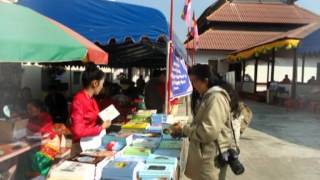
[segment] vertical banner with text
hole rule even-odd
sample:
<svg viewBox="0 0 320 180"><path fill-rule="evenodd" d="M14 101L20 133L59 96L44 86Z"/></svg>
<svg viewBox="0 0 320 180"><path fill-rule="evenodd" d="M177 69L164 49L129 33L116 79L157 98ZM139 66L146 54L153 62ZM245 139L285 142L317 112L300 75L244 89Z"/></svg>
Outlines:
<svg viewBox="0 0 320 180"><path fill-rule="evenodd" d="M192 93L192 87L190 79L189 79L187 67L184 59L180 56L179 55L175 49L173 49L172 67L171 76L171 93L170 99L178 98L184 96L186 96Z"/></svg>

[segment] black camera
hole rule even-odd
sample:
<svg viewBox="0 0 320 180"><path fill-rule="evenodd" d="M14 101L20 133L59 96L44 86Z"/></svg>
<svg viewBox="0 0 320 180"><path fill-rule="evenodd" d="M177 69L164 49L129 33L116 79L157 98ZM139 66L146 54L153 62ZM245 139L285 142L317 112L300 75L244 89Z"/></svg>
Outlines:
<svg viewBox="0 0 320 180"><path fill-rule="evenodd" d="M239 175L243 174L245 170L244 166L242 164L239 160L238 157L239 157L239 153L236 150L232 149L228 149L228 150L224 152L219 154L217 158L218 163L220 167L222 167L228 164L230 165L230 167L234 174Z"/></svg>

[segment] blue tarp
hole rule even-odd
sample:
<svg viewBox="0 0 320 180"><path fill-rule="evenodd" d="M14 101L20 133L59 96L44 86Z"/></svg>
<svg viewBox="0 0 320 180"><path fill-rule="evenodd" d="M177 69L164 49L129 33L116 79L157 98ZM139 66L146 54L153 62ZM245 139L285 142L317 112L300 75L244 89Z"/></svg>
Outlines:
<svg viewBox="0 0 320 180"><path fill-rule="evenodd" d="M320 29L318 29L310 34L302 40L301 40L297 50L300 55L313 56L320 56Z"/></svg>
<svg viewBox="0 0 320 180"><path fill-rule="evenodd" d="M141 6L105 0L19 0L19 4L30 8L44 15L56 20L74 30L93 42L98 42L101 44L107 44L110 39L116 39L117 43L122 43L128 37L137 42L141 40L141 38L146 37L150 39L151 41L156 42L159 37L164 36L168 41L169 37L169 27L165 17L161 12L155 9ZM186 57L186 52L184 47L175 34L174 36L174 45L181 56Z"/></svg>

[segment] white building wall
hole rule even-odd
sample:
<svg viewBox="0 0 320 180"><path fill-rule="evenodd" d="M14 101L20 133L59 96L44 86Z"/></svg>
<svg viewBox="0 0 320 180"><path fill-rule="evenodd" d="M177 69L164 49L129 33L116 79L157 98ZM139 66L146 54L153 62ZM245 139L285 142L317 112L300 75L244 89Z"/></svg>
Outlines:
<svg viewBox="0 0 320 180"><path fill-rule="evenodd" d="M218 64L218 73L220 74L224 74L229 71L229 66L228 62L223 60L224 59L225 59L227 54L223 53L214 52L206 51L200 51L196 53L196 58L195 63L204 64L208 64L208 61L211 60L215 60L219 61Z"/></svg>
<svg viewBox="0 0 320 180"><path fill-rule="evenodd" d="M293 60L288 58L276 58L275 65L275 67L274 80L278 82L282 81L285 75L287 74L290 80L292 80L293 66ZM320 63L320 58L306 58L305 64L304 79L304 83L306 83L312 76L316 77L317 73L317 63ZM258 72L258 81L256 82L262 83L266 83L267 81L267 63L265 62L259 61ZM247 61L246 72L246 74L249 74L254 80L254 62L252 59L251 61ZM297 81L301 83L302 69L302 59L300 58L298 60L298 64ZM269 74L271 78L271 63L270 65L270 69Z"/></svg>

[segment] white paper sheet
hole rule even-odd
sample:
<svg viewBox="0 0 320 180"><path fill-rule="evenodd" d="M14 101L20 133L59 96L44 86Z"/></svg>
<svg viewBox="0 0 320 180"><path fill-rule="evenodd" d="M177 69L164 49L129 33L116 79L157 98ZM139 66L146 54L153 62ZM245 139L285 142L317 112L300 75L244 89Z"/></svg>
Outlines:
<svg viewBox="0 0 320 180"><path fill-rule="evenodd" d="M102 140L103 136L107 135L105 130L102 130L100 134L96 136L87 137L83 138L80 139L80 144L82 151L84 151L90 149L98 149L102 144Z"/></svg>
<svg viewBox="0 0 320 180"><path fill-rule="evenodd" d="M116 108L115 108L113 104L109 106L99 113L99 117L104 121L108 120L112 121L113 120L120 115L120 114Z"/></svg>

